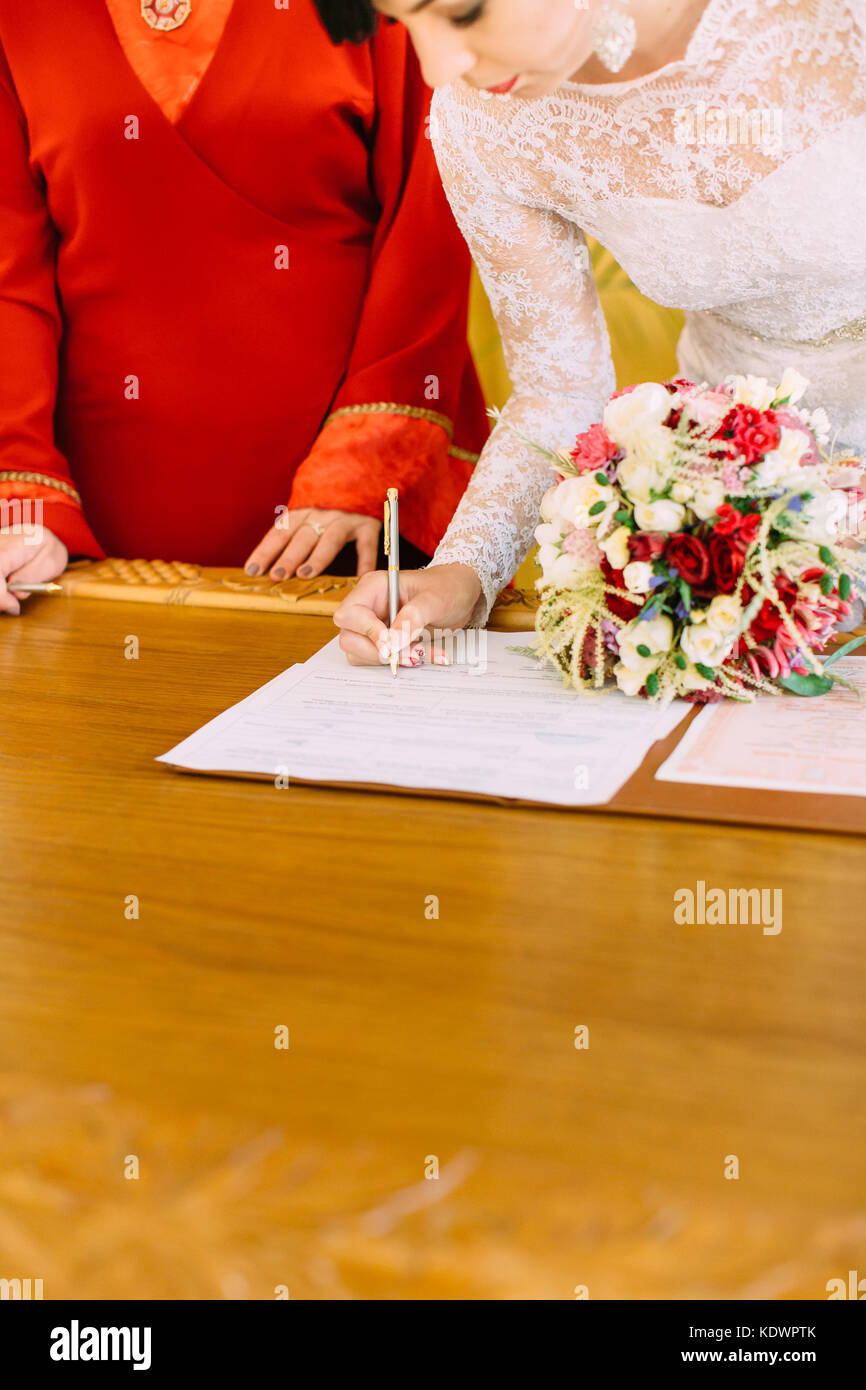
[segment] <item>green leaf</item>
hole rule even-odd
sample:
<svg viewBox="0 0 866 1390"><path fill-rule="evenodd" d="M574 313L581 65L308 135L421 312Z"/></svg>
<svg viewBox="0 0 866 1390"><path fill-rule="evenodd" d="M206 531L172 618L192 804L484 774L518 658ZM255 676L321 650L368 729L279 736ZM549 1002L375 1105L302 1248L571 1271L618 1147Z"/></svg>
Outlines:
<svg viewBox="0 0 866 1390"><path fill-rule="evenodd" d="M825 545L821 545L819 548L819 556L823 564L827 566L833 566L835 563L832 551Z"/></svg>
<svg viewBox="0 0 866 1390"><path fill-rule="evenodd" d="M687 669L687 661L684 655L679 651L675 656L675 665L681 670Z"/></svg>
<svg viewBox="0 0 866 1390"><path fill-rule="evenodd" d="M646 687L647 693L650 697L654 697L658 693L659 687L659 682L658 677L655 672L651 672L647 678L646 683Z"/></svg>
<svg viewBox="0 0 866 1390"><path fill-rule="evenodd" d="M772 408L775 409L790 403L790 394L783 397L775 399L772 403Z"/></svg>
<svg viewBox="0 0 866 1390"><path fill-rule="evenodd" d="M680 576L677 581L677 585L684 606L687 611L690 611L692 604L692 593L691 586Z"/></svg>
<svg viewBox="0 0 866 1390"><path fill-rule="evenodd" d="M839 597L845 602L849 598L851 591L851 578L846 572L840 575L838 586Z"/></svg>
<svg viewBox="0 0 866 1390"><path fill-rule="evenodd" d="M633 519L630 512L623 510L619 510L614 513L614 520L616 520L623 524L633 524Z"/></svg>
<svg viewBox="0 0 866 1390"><path fill-rule="evenodd" d="M853 650L855 650L866 642L866 635L855 637L846 643L841 647L833 651L830 656L822 659L822 663L825 668Z"/></svg>
<svg viewBox="0 0 866 1390"><path fill-rule="evenodd" d="M834 586L834 582L833 575L826 571L821 575L820 582L820 588L823 595L828 596L832 593Z"/></svg>
<svg viewBox="0 0 866 1390"><path fill-rule="evenodd" d="M600 499L589 508L588 515L592 516L596 515L605 510L607 504Z"/></svg>
<svg viewBox="0 0 866 1390"><path fill-rule="evenodd" d="M610 481L607 475L602 472L598 472L594 475L596 481L601 485L610 486Z"/></svg>
<svg viewBox="0 0 866 1390"><path fill-rule="evenodd" d="M716 677L716 672L710 667L702 663L695 663L696 670L706 679L715 683Z"/></svg>
<svg viewBox="0 0 866 1390"><path fill-rule="evenodd" d="M637 647L638 654L645 658L652 656L651 649L645 644L641 643Z"/></svg>
<svg viewBox="0 0 866 1390"><path fill-rule="evenodd" d="M801 675L792 672L788 677L777 677L776 684L799 696L817 696L826 694L832 687L834 682L832 677L826 677L815 674Z"/></svg>

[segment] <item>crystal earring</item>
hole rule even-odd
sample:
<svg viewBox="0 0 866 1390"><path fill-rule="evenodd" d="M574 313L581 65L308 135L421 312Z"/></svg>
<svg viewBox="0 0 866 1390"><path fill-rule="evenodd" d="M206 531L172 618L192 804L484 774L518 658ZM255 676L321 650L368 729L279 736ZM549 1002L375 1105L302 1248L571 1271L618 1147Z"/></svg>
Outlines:
<svg viewBox="0 0 866 1390"><path fill-rule="evenodd" d="M616 73L621 69L631 56L635 48L637 39L636 25L633 17L629 14L624 13L620 7L606 2L602 7L593 27L594 51L602 64L610 71Z"/></svg>

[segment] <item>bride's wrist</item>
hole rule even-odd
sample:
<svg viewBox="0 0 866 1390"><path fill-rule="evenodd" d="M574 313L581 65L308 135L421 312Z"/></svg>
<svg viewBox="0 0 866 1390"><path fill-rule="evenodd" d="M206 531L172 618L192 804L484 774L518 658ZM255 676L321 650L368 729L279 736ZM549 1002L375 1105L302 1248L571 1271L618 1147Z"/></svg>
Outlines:
<svg viewBox="0 0 866 1390"><path fill-rule="evenodd" d="M467 594L471 592L474 596L473 602L482 595L483 587L481 579L476 569L471 565L464 562L445 559L438 559L434 558L427 567L428 571L436 569L446 569L450 571L454 579Z"/></svg>

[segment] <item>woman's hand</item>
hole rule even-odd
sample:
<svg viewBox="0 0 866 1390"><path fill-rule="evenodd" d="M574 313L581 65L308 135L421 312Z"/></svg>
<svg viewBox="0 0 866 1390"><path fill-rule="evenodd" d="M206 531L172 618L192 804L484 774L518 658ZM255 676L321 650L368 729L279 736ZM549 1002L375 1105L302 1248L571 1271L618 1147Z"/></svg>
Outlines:
<svg viewBox="0 0 866 1390"><path fill-rule="evenodd" d="M16 616L20 614L20 598L27 598L26 594L15 594L15 583L45 583L56 579L64 572L68 559L67 547L49 530L42 528L38 544L34 544L35 537L0 530L0 613L5 612Z"/></svg>
<svg viewBox="0 0 866 1390"><path fill-rule="evenodd" d="M320 574L347 543L355 540L357 551L357 575L361 576L376 568L381 522L367 515L331 510L301 508L286 511L264 537L245 562L245 572L252 576L270 569L270 576L277 581L289 578L296 572L303 578Z"/></svg>
<svg viewBox="0 0 866 1390"><path fill-rule="evenodd" d="M413 646L422 632L432 629L457 630L466 625L482 592L479 578L471 567L463 564L446 564L400 573L400 594L402 605L391 629L387 626L388 608L387 572L381 571L366 575L336 610L334 621L341 630L340 645L351 665L386 664L392 652L399 652L401 665L416 665L423 656Z"/></svg>

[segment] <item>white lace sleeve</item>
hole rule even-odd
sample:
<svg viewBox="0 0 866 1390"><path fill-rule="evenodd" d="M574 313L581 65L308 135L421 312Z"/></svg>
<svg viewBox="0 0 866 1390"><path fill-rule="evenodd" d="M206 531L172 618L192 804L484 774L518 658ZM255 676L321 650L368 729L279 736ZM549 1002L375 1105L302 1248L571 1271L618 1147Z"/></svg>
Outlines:
<svg viewBox="0 0 866 1390"><path fill-rule="evenodd" d="M509 581L531 547L542 495L552 484L554 473L548 461L509 432L504 419L532 439L554 449L571 445L579 432L598 419L615 384L608 334L595 285L586 240L580 228L555 212L524 204L507 193L507 154L484 140L484 115L480 95L447 87L435 91L431 116L431 136L444 187L456 219L468 243L499 327L513 392L481 454L468 487L430 565L460 562L475 568L484 592L469 622L482 626L501 587Z"/></svg>

